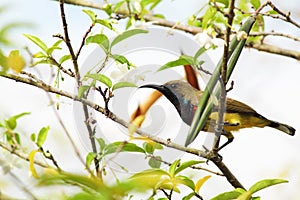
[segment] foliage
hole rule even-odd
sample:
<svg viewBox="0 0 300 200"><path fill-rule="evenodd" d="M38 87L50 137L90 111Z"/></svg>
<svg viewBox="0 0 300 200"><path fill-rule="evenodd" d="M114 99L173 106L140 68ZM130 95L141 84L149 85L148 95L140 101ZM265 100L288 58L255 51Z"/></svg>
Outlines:
<svg viewBox="0 0 300 200"><path fill-rule="evenodd" d="M76 189L73 194L66 194L60 198L75 199L133 199L137 193L149 195L148 199L173 199L173 193L181 195L182 199L187 200L194 198L202 199L200 190L212 176L205 174L197 179L189 175L189 170L201 170L205 161L200 160L174 161L166 161L159 153L165 150L165 146L175 148L190 153L194 150L173 145L171 141L154 140L151 136L136 137L132 135L138 130L136 124L126 124L116 116L109 109L108 103L118 89L129 87L137 87L136 83L125 81L116 81L102 71L109 60L125 66L128 70L137 67L123 55L114 53L121 43L140 34L148 34L147 30L135 27L151 19L164 19L164 15L155 13L155 8L161 4L162 0L120 0L114 4L106 3L102 9L106 14L108 18L99 18L93 10L85 9L81 12L90 19L90 26L82 38L81 45L76 52L68 36L67 24L62 16L64 35L56 34L54 43L49 45L39 36L28 34L22 34L40 50L33 53L27 62L21 50L13 50L8 53L0 49L0 56L1 76L41 88L48 93L56 93L57 97L62 96L81 102L85 115L84 121L93 149L82 160L78 149L73 146L74 151L83 164L85 171L79 173L69 172L62 169L56 157L47 149L47 139L54 136L50 135L51 126L40 127L37 132L29 135L27 133L21 134L18 129L20 119L30 114L29 112L24 112L0 121L0 127L2 138L0 142L2 148L28 162L28 171L36 179L38 187L61 185ZM205 61L201 59L201 55L207 51L218 47L210 40L224 38L228 25L228 11L230 7L230 0L210 0L199 12L191 14L186 23L192 28L199 28L209 37L210 41L204 41L210 45L203 44L194 55L181 55L178 59L168 62L159 68L159 71L185 65L191 66L196 70L200 70L202 65ZM248 37L251 33L264 31L265 27L264 15L260 15L256 12L262 5L259 0L241 0L237 2L232 26L230 26L231 32L234 36L230 43L228 53L228 66L225 79L228 80L245 45L262 42L263 37L259 35ZM187 138L186 145L192 142L203 127L212 108L212 102L208 101L212 92L216 97L220 92L220 85L216 86L223 68L221 57L214 73L213 73L197 109L192 126ZM92 115L89 109L95 109L114 121L128 127L129 136L128 140L108 142L101 138L95 137L96 125ZM126 153L145 156L144 162L148 164L148 169L133 174L121 180L117 176L107 165L117 156L121 156ZM261 199L257 196L253 197L258 191L274 185L289 182L281 179L265 179L256 183L247 190L236 187L234 190L217 195L212 199L219 200L236 199L240 200ZM78 60L83 47L89 48L94 44L102 50L105 55L99 69L93 69L84 74L78 69ZM79 91L75 94L63 90L60 83L65 81L65 75L75 80ZM38 71L44 67L51 70L55 77L48 85L34 70ZM0 28L0 44L9 44L7 32L18 24L10 24ZM98 91L101 95L104 104L100 105L90 101L89 95L92 90ZM127 21L123 32L118 31L115 24L124 17ZM25 137L31 141L35 148L27 148L22 142ZM71 144L74 143L62 121L58 116L58 120L62 124ZM108 37L105 31L111 31L116 35L112 38ZM275 9L267 13L278 16L279 12ZM44 164L40 160L40 156L51 163ZM205 152L206 158L213 161L209 153ZM23 190L33 196L24 185ZM98 32L94 33L95 27L100 28ZM115 177L115 179L107 181L108 177ZM125 167L119 166L121 170L126 171ZM43 171L39 170L38 166L43 167ZM222 174L230 181L227 174ZM69 53L61 53L66 49ZM65 16L66 12L60 15ZM142 144L136 141L143 141ZM47 198L42 196L38 198ZM172 28L176 28L175 24Z"/></svg>

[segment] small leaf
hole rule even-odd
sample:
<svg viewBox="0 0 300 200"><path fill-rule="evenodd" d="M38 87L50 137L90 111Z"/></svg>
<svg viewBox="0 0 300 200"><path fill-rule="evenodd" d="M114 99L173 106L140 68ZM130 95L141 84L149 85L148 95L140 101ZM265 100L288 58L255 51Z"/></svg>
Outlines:
<svg viewBox="0 0 300 200"><path fill-rule="evenodd" d="M12 69L16 72L19 73L23 70L26 65L26 63L23 57L20 55L18 50L13 50L13 52L12 50L7 58L7 66Z"/></svg>
<svg viewBox="0 0 300 200"><path fill-rule="evenodd" d="M86 39L86 44L95 43L99 45L105 52L108 52L109 48L109 40L106 35L102 34L96 34L98 35L91 36Z"/></svg>
<svg viewBox="0 0 300 200"><path fill-rule="evenodd" d="M90 87L91 86L83 85L79 87L78 91L78 95L77 95L79 99L81 99L85 93Z"/></svg>
<svg viewBox="0 0 300 200"><path fill-rule="evenodd" d="M172 61L169 62L165 64L158 69L158 71L160 71L170 68L178 66L187 65L192 65L194 64L193 57L187 56L180 56L179 59Z"/></svg>
<svg viewBox="0 0 300 200"><path fill-rule="evenodd" d="M81 10L88 15L93 23L95 23L97 15L91 10Z"/></svg>
<svg viewBox="0 0 300 200"><path fill-rule="evenodd" d="M130 62L128 61L126 57L122 56L123 55L113 54L115 55L111 55L111 56L115 61L120 63L122 64L126 63L129 67L130 66Z"/></svg>
<svg viewBox="0 0 300 200"><path fill-rule="evenodd" d="M180 159L175 161L174 161L169 168L169 172L172 178L173 177L174 177L176 171L176 167L177 169L179 162L180 164Z"/></svg>
<svg viewBox="0 0 300 200"><path fill-rule="evenodd" d="M54 50L60 50L63 48L59 47L59 44L64 40L59 40L55 42L51 47L47 49L46 53L48 54L46 55L51 55L52 54Z"/></svg>
<svg viewBox="0 0 300 200"><path fill-rule="evenodd" d="M236 189L236 190L228 192L225 192L218 195L212 198L211 200L230 200L237 199L241 194L245 192L245 191L240 189Z"/></svg>
<svg viewBox="0 0 300 200"><path fill-rule="evenodd" d="M113 142L115 143L108 144L105 148L105 155L117 152L130 152L145 153L144 149L141 149L143 148L137 146L137 145L133 143L123 142Z"/></svg>
<svg viewBox="0 0 300 200"><path fill-rule="evenodd" d="M111 44L111 48L122 41L137 34L145 33L149 33L148 32L147 30L139 29L130 29L132 30L128 30L119 35L115 38L113 40Z"/></svg>
<svg viewBox="0 0 300 200"><path fill-rule="evenodd" d="M97 19L96 20L95 22L104 26L110 29L111 31L113 28L112 24L107 20Z"/></svg>
<svg viewBox="0 0 300 200"><path fill-rule="evenodd" d="M260 181L256 183L252 186L251 186L249 190L252 194L267 187L273 186L274 185L283 183L287 183L289 181L282 179L267 179Z"/></svg>
<svg viewBox="0 0 300 200"><path fill-rule="evenodd" d="M47 47L45 43L37 37L32 35L26 34L22 34L38 46L45 52L47 52L48 47Z"/></svg>
<svg viewBox="0 0 300 200"><path fill-rule="evenodd" d="M113 10L114 12L118 11L121 6L125 3L125 0L120 0L122 1L118 1L115 5L114 3Z"/></svg>
<svg viewBox="0 0 300 200"><path fill-rule="evenodd" d="M259 8L261 4L260 0L250 0L250 2L256 10L257 9Z"/></svg>
<svg viewBox="0 0 300 200"><path fill-rule="evenodd" d="M145 152L150 153L148 154L153 154L154 150L154 146L147 142L143 143L143 145Z"/></svg>
<svg viewBox="0 0 300 200"><path fill-rule="evenodd" d="M34 54L33 57L34 58L47 58L48 56L42 52L38 52Z"/></svg>
<svg viewBox="0 0 300 200"><path fill-rule="evenodd" d="M71 59L71 55L65 55L61 57L59 61L59 64L61 64L70 59Z"/></svg>
<svg viewBox="0 0 300 200"><path fill-rule="evenodd" d="M103 138L96 138L96 139L98 143L100 148L100 152L103 151L106 146L106 144Z"/></svg>
<svg viewBox="0 0 300 200"><path fill-rule="evenodd" d="M86 74L85 76L89 78L91 78L98 81L102 82L104 84L109 88L113 87L112 86L112 82L109 77L106 76L102 74Z"/></svg>
<svg viewBox="0 0 300 200"><path fill-rule="evenodd" d="M200 163L204 163L205 161L190 160L185 162L181 164L180 165L177 169L176 168L175 174L177 174L187 168Z"/></svg>
<svg viewBox="0 0 300 200"><path fill-rule="evenodd" d="M137 87L136 84L129 82L119 82L115 84L114 84L112 88L112 91L114 91L114 90L126 87Z"/></svg>
<svg viewBox="0 0 300 200"><path fill-rule="evenodd" d="M209 175L208 176L204 176L204 177L199 179L196 184L195 188L195 192L198 193L199 193L200 188L201 188L206 181L210 178L212 177Z"/></svg>
<svg viewBox="0 0 300 200"><path fill-rule="evenodd" d="M87 156L86 157L86 166L89 168L92 162L97 155L97 154L93 152L89 152Z"/></svg>
<svg viewBox="0 0 300 200"><path fill-rule="evenodd" d="M195 185L193 181L189 178L185 176L183 176L179 175L181 176L176 176L176 182L177 182L184 185L188 187L194 191L195 189Z"/></svg>
<svg viewBox="0 0 300 200"><path fill-rule="evenodd" d="M28 158L29 160L29 168L31 173L34 178L38 178L38 176L34 166L34 157L36 153L37 151L38 153L38 150L34 150L32 151L31 151Z"/></svg>
<svg viewBox="0 0 300 200"><path fill-rule="evenodd" d="M30 136L30 138L32 142L36 142L36 134L34 133L33 132Z"/></svg>
<svg viewBox="0 0 300 200"><path fill-rule="evenodd" d="M206 51L208 50L204 47L202 47L195 53L194 60L196 60Z"/></svg>
<svg viewBox="0 0 300 200"><path fill-rule="evenodd" d="M48 131L49 133L50 127L48 126L46 127L44 127L39 131L37 141L36 143L38 147L41 147L44 143L47 137Z"/></svg>
<svg viewBox="0 0 300 200"><path fill-rule="evenodd" d="M148 162L149 166L153 168L160 168L161 164L161 161L159 160L163 159L159 156L155 156L155 158L151 157Z"/></svg>
<svg viewBox="0 0 300 200"><path fill-rule="evenodd" d="M17 119L26 115L28 115L31 113L29 112L23 112L25 113L21 113L17 115L11 117L7 120L6 121L7 126L12 130L14 130L16 127L17 123L16 121Z"/></svg>
<svg viewBox="0 0 300 200"><path fill-rule="evenodd" d="M250 191L247 191L243 193L236 199L239 200L250 200L252 195Z"/></svg>

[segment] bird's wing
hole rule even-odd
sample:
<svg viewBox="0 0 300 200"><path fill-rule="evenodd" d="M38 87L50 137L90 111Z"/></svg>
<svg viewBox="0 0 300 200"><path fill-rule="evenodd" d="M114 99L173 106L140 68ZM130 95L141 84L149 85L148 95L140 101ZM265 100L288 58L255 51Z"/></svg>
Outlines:
<svg viewBox="0 0 300 200"><path fill-rule="evenodd" d="M227 98L226 103L226 112L231 113L237 113L235 112L243 113L250 113L257 114L257 113L254 109L247 105L243 103L233 99L229 98Z"/></svg>

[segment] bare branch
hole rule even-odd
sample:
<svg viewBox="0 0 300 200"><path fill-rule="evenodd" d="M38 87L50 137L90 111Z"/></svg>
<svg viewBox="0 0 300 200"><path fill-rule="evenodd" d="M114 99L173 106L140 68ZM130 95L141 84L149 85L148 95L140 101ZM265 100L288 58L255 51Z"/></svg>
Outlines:
<svg viewBox="0 0 300 200"><path fill-rule="evenodd" d="M28 155L25 154L17 150L6 144L2 142L0 142L0 146L4 149L12 154L17 156L22 159L26 161L29 161ZM34 162L35 164L41 166L39 167L47 168L50 166L48 165L36 160L34 160Z"/></svg>

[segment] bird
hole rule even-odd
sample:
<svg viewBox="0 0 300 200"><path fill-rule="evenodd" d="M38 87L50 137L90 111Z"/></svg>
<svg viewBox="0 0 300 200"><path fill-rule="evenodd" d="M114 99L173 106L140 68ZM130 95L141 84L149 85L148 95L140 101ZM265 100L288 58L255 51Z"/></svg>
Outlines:
<svg viewBox="0 0 300 200"><path fill-rule="evenodd" d="M288 125L271 120L270 120L258 113L252 108L246 104L228 97L226 99L226 110L224 114L224 122L222 134L227 138L227 141L217 149L220 150L233 141L234 137L232 132L239 131L240 129L247 128L257 127L261 128L268 127L274 128L287 134L293 136L296 130L292 127ZM161 85L153 84L148 84L140 86L140 88L150 88L158 90L160 92L173 104L181 118L189 127L192 123L194 115L197 109L198 104L204 91L198 90L191 86L188 82L181 80L173 80ZM214 106L211 113L206 122L202 130L206 132L214 132L217 119L218 115L218 107Z"/></svg>

